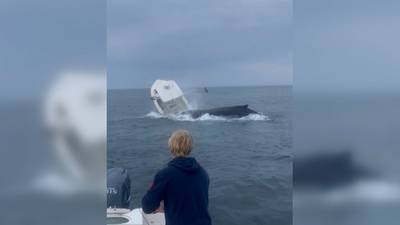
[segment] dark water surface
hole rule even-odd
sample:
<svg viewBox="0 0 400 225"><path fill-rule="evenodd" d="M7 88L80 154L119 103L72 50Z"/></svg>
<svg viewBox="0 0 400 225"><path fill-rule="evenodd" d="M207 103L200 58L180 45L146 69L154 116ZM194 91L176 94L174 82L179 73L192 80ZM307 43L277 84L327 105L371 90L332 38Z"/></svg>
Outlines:
<svg viewBox="0 0 400 225"><path fill-rule="evenodd" d="M276 86L272 87L242 87L208 88L209 93L205 93L200 89L192 89L184 90L190 102L198 108L204 108L242 104L249 104L250 108L262 113L266 117L250 117L238 120L229 120L218 118L208 117L193 121L186 118L166 118L157 116L153 105L149 98L149 89L119 90L108 90L108 167L123 167L128 169L132 182L132 192L133 200L130 208L140 207L140 202L156 172L169 161L167 142L169 135L175 130L181 128L189 130L194 139L194 146L193 155L208 172L210 177L210 201L209 208L214 224L222 225L247 224L268 224L283 225L292 223L292 168L291 145L291 88L287 86Z"/></svg>
<svg viewBox="0 0 400 225"><path fill-rule="evenodd" d="M294 175L295 179L294 208L293 216L296 224L305 225L335 225L339 224L348 225L360 224L367 225L383 224L388 225L399 225L400 199L400 178L399 174L400 142L399 136L400 132L400 95L396 93L364 93L316 93L302 94L294 93L294 118L295 123L293 131L294 149ZM306 177L315 182L310 186L299 185L295 180L305 182L299 174L304 175L304 171L299 171L299 164L303 164L302 159L321 155L333 159L339 155L348 156L329 164L325 161L322 165L321 160L313 166L309 163L309 167L320 168L317 173L311 171ZM318 183L318 173L323 174L323 181ZM365 171L369 173L360 174L356 171ZM322 171L323 166L327 169Z"/></svg>

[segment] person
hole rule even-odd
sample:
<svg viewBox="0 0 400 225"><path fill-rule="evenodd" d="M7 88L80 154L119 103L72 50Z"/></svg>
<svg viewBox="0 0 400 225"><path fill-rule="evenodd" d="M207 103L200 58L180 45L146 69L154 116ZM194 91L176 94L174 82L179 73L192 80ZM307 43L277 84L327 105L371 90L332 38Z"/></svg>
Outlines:
<svg viewBox="0 0 400 225"><path fill-rule="evenodd" d="M154 213L164 211L165 215L166 225L211 225L211 219L208 210L208 199L209 177L206 171L194 158L190 156L192 149L193 141L188 131L182 130L178 130L172 134L168 141L168 144L172 159L167 166L156 174L153 182L150 188L142 199L142 208L144 213Z"/></svg>

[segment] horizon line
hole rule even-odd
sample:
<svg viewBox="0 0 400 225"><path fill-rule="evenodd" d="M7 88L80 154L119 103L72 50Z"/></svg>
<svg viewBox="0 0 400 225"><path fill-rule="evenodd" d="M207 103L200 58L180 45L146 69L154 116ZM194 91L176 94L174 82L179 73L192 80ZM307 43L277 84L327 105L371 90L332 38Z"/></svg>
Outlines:
<svg viewBox="0 0 400 225"><path fill-rule="evenodd" d="M270 85L245 85L241 86L233 85L222 86L218 85L214 86L191 86L183 87L183 89L186 88L222 88L233 87L231 88L249 87L264 87L281 86L293 86L293 84L272 84ZM121 90L138 89L149 89L150 87L149 88L145 87L122 87L120 88L107 88L107 90Z"/></svg>

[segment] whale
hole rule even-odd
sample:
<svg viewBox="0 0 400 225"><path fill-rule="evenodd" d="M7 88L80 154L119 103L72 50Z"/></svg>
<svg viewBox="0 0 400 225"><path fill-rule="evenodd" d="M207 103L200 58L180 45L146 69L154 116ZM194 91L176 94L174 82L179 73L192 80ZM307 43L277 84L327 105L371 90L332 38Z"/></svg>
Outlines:
<svg viewBox="0 0 400 225"><path fill-rule="evenodd" d="M183 114L187 114L191 116L191 117L195 119L207 114L209 115L225 117L232 118L238 118L246 116L250 114L258 114L256 111L249 108L248 105L236 105L234 106L220 107L208 109L190 110L180 113Z"/></svg>
<svg viewBox="0 0 400 225"><path fill-rule="evenodd" d="M316 189L321 189L325 190L348 185L359 180L368 179L376 179L379 175L377 172L363 165L358 164L354 159L351 151L347 150L342 150L338 152L321 153L305 156L301 158L297 157L294 159L293 168L293 182L296 187L312 187Z"/></svg>
<svg viewBox="0 0 400 225"><path fill-rule="evenodd" d="M178 114L189 115L195 119L207 114L209 115L225 117L232 118L238 118L246 116L250 114L259 114L254 110L249 108L247 104L245 105L237 105L206 109L197 109L195 110L191 109L189 102L186 98L183 92L178 85L174 80L156 80L153 84L150 90L150 98L153 102L154 106L161 115L180 115Z"/></svg>

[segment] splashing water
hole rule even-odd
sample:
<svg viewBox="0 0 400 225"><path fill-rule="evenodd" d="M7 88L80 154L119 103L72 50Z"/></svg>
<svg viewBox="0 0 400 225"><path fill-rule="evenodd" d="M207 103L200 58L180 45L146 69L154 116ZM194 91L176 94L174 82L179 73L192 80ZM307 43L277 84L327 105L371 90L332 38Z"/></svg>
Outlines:
<svg viewBox="0 0 400 225"><path fill-rule="evenodd" d="M167 117L157 112L152 111L145 115L145 117L146 117L158 119L159 118L167 118Z"/></svg>
<svg viewBox="0 0 400 225"><path fill-rule="evenodd" d="M145 117L150 118L157 119L164 118L173 120L178 121L190 121L194 122L199 121L228 121L226 122L235 121L266 121L270 120L268 116L267 115L259 114L250 114L246 116L238 118L228 118L220 116L211 115L207 113L197 118L193 118L191 115L187 114L167 115L163 115L153 111L152 111L145 115Z"/></svg>

